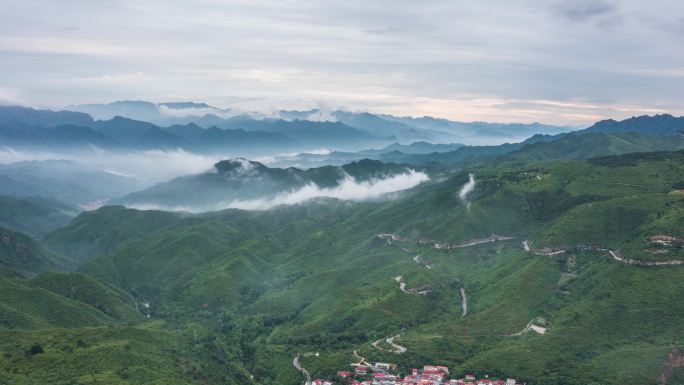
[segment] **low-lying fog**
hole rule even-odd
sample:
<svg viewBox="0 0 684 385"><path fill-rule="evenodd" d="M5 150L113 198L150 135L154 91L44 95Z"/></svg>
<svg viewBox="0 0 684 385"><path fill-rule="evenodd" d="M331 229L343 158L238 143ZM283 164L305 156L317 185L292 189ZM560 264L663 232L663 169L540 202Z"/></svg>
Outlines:
<svg viewBox="0 0 684 385"><path fill-rule="evenodd" d="M290 191L285 191L270 197L260 197L253 199L224 201L214 205L208 206L199 205L195 206L171 206L150 204L144 205L131 205L132 208L144 210L155 209L169 211L203 212L223 210L231 208L247 210L268 210L277 206L299 204L317 198L333 198L352 201L364 201L381 198L387 194L409 189L429 180L429 176L425 173L409 169L404 173L394 175L383 178L377 178L366 181L358 181L347 174L336 187L322 188L314 183L310 183L298 189Z"/></svg>
<svg viewBox="0 0 684 385"><path fill-rule="evenodd" d="M76 175L78 185L85 189L89 189L93 183L99 183L98 190L112 191L111 196L93 195L85 195L91 198L74 199L68 200L86 209L94 209L127 193L141 190L161 182L168 181L180 176L201 174L213 169L214 164L221 160L234 158L234 154L218 155L207 155L188 152L180 149L174 150L145 150L130 152L113 152L96 148L80 151L53 152L43 151L23 151L0 146L0 165L24 161L67 160L89 170L98 170L109 174L127 178L113 178L107 179L108 186L102 186L102 178L98 181L81 180L77 174L70 174L71 180ZM317 198L335 198L345 200L360 201L378 198L386 194L408 189L428 180L428 175L422 172L407 169L405 173L396 174L364 181L358 181L349 175L340 179L337 186L324 188L312 183L272 195L264 196L256 195L247 199L229 199L228 193L225 201L209 203L205 206L194 206L172 207L162 204L146 204L130 206L141 209L158 209L176 211L202 212L232 208L251 210L266 210L279 205L291 205ZM283 160L296 158L296 154L277 154L253 158L271 167L277 167L282 165ZM316 149L306 153L324 156L331 152L325 149ZM304 169L308 167L306 159L297 166ZM310 165L318 167L326 160L319 160ZM44 167L43 173L50 168L45 165L35 165L35 167ZM44 180L40 183L48 184L52 181ZM55 191L63 187L57 185ZM63 197L55 196L58 200Z"/></svg>
<svg viewBox="0 0 684 385"><path fill-rule="evenodd" d="M0 162L5 164L29 160L39 160L62 159L67 160L114 174L135 178L143 186L168 180L178 176L203 172L211 168L217 161L232 157L228 154L224 157L219 155L213 156L202 155L188 152L180 149L171 151L159 150L145 150L134 152L114 152L93 148L89 150L77 152L28 152L5 147L0 149Z"/></svg>

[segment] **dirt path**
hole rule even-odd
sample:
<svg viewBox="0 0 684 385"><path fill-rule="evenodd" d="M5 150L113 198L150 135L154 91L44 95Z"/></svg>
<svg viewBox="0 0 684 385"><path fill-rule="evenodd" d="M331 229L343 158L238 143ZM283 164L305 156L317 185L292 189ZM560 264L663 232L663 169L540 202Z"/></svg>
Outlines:
<svg viewBox="0 0 684 385"><path fill-rule="evenodd" d="M460 317L464 317L467 315L468 309L468 304L467 299L464 288L462 286L460 289L460 292L462 300L461 307L462 305L462 316Z"/></svg>
<svg viewBox="0 0 684 385"><path fill-rule="evenodd" d="M357 350L354 350L353 352L353 356L357 358L359 361L353 365L360 366L370 366L370 365L366 360L366 359L358 354Z"/></svg>
<svg viewBox="0 0 684 385"><path fill-rule="evenodd" d="M517 333L512 334L509 336L520 336L530 331L533 331L539 334L545 334L547 329L538 325L534 324L534 320L531 320L526 326L524 329Z"/></svg>
<svg viewBox="0 0 684 385"><path fill-rule="evenodd" d="M394 339L402 335L397 333L397 335L380 339L372 342L372 346L380 350L391 352L398 354L406 353L407 348L398 344L394 343ZM391 346L392 346L392 349L388 349L380 347L379 345L383 340Z"/></svg>
<svg viewBox="0 0 684 385"><path fill-rule="evenodd" d="M300 358L299 354L296 355L293 361L293 366L299 371L303 373L306 379L305 381L305 385L312 385L312 381L311 377L309 373L306 369L302 367L299 358Z"/></svg>

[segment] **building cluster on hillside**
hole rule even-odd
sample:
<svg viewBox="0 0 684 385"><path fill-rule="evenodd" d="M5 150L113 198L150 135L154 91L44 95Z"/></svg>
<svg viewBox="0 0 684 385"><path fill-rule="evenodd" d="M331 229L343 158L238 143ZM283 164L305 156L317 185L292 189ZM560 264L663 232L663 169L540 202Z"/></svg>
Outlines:
<svg viewBox="0 0 684 385"><path fill-rule="evenodd" d="M650 237L650 241L651 243L660 245L664 246L683 245L684 243L684 239L679 238L677 237L666 235L654 235Z"/></svg>
<svg viewBox="0 0 684 385"><path fill-rule="evenodd" d="M347 380L348 385L516 385L516 380L512 378L502 379L490 378L486 375L478 379L475 375L467 374L463 378L453 379L449 379L449 368L445 366L433 365L425 365L422 370L416 369L412 369L410 374L405 375L402 379L400 374L396 374L396 365L388 363L377 363L370 365L352 364L354 371L342 371L338 372L338 376ZM317 379L313 381L313 385L332 385L331 381Z"/></svg>

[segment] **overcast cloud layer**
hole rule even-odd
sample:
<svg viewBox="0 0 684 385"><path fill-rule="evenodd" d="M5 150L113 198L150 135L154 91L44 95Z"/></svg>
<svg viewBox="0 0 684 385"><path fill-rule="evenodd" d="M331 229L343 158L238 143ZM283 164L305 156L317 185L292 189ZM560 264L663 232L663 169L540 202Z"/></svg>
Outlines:
<svg viewBox="0 0 684 385"><path fill-rule="evenodd" d="M437 1L280 1L42 0L0 1L0 102L46 107L127 99L142 99L154 101L204 101L222 107L267 111L276 108L306 108L320 104L401 115L430 115L460 120L513 121L582 125L606 117L620 118L640 114L666 112L684 115L684 44L684 4L679 0L552 0L548 1L496 0L475 2Z"/></svg>

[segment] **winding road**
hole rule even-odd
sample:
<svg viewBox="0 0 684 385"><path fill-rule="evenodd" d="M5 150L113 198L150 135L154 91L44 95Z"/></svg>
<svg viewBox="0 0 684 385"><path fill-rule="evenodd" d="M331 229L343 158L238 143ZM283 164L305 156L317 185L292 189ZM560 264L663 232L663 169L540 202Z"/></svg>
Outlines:
<svg viewBox="0 0 684 385"><path fill-rule="evenodd" d="M402 276L400 275L394 278L394 279L399 285L399 289L406 294L411 295L425 295L430 294L431 290L428 285L426 290L424 285L422 290L417 290L421 288L406 289L406 284L403 280Z"/></svg>
<svg viewBox="0 0 684 385"><path fill-rule="evenodd" d="M299 359L300 357L298 353L295 357L293 361L293 365L296 369L304 374L306 379L305 381L305 385L312 385L312 381L311 377L309 373L306 369L302 367Z"/></svg>
<svg viewBox="0 0 684 385"><path fill-rule="evenodd" d="M684 265L684 260L645 260L628 258L620 254L620 252L600 247L593 246L589 247L584 247L579 249L586 250L594 250L607 251L612 258L614 260L621 263L636 266L647 267ZM525 251L533 254L551 256L567 252L567 249L556 249L547 247L539 250L531 249L529 240L525 240L522 244Z"/></svg>
<svg viewBox="0 0 684 385"><path fill-rule="evenodd" d="M524 329L517 333L512 334L509 336L520 336L530 331L530 330L538 333L542 335L546 333L546 328L534 324L534 320L531 320L526 326Z"/></svg>
<svg viewBox="0 0 684 385"><path fill-rule="evenodd" d="M470 247L486 243L511 240L516 238L511 236L505 236L493 235L489 237L482 239L478 239L469 241L455 245L455 248L463 248Z"/></svg>
<svg viewBox="0 0 684 385"><path fill-rule="evenodd" d="M353 352L353 356L355 356L358 360L359 358L359 362L355 363L355 365L360 366L370 366L370 365L366 360L366 359L358 354L357 350L354 350Z"/></svg>
<svg viewBox="0 0 684 385"><path fill-rule="evenodd" d="M407 352L407 348L398 344L394 343L394 339L402 335L398 334L393 336L379 339L379 340L372 342L372 346L380 350L392 352L397 354L401 354ZM389 344L394 349L386 349L379 346L379 345L383 340Z"/></svg>
<svg viewBox="0 0 684 385"><path fill-rule="evenodd" d="M660 261L650 260L637 260L624 257L617 252L608 249L608 253L612 256L614 260L626 264L638 266L663 266L684 265L684 260L664 260Z"/></svg>

